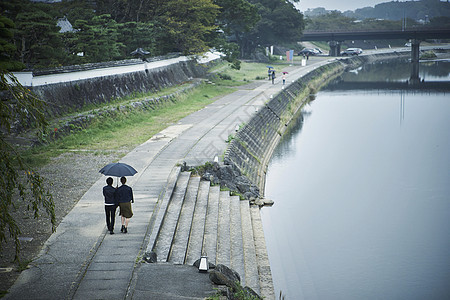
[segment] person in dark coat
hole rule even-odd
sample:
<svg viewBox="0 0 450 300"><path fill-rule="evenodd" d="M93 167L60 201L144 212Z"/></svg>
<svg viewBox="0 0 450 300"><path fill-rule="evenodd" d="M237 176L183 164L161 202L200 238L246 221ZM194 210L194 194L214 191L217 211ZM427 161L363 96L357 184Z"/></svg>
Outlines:
<svg viewBox="0 0 450 300"><path fill-rule="evenodd" d="M125 233L129 232L127 230L129 220L133 215L131 204L132 203L134 203L132 188L125 184L126 182L126 178L122 176L120 180L122 184L117 190L117 193L120 210L120 212L122 224L121 232Z"/></svg>
<svg viewBox="0 0 450 300"><path fill-rule="evenodd" d="M118 204L116 195L117 189L112 186L113 182L113 180L110 176L106 180L107 185L103 187L104 203L105 207L106 221L107 227L110 232L110 234L114 234L115 215L117 206Z"/></svg>

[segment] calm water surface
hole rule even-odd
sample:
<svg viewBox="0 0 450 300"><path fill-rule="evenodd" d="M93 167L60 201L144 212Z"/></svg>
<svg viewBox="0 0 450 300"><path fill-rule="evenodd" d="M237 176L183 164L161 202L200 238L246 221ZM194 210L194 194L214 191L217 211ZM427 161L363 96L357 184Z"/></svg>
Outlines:
<svg viewBox="0 0 450 300"><path fill-rule="evenodd" d="M281 290L287 299L450 299L450 98L448 93L401 91L325 91L319 93L315 101L305 108L303 122L299 120L276 150L268 169L265 196L275 201L274 207L262 209L262 217L276 293ZM450 72L449 67L444 76Z"/></svg>

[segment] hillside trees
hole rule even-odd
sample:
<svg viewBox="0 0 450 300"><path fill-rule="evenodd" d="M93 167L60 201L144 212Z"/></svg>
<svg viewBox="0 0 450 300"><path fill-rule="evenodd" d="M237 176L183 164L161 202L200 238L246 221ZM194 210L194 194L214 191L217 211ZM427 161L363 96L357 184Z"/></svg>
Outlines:
<svg viewBox="0 0 450 300"><path fill-rule="evenodd" d="M371 30L375 29L382 30L400 30L402 27L401 21L383 20L376 19L370 18L362 20L357 20L354 18L348 17L344 14L338 11L332 11L326 14L313 17L306 17L306 30L318 31L323 30L338 30L342 31L349 30ZM408 20L408 24L415 24L414 20Z"/></svg>
<svg viewBox="0 0 450 300"><path fill-rule="evenodd" d="M373 7L367 7L353 11L355 12L345 12L349 16L361 19L368 18L379 18L391 20L400 20L406 17L415 20L420 20L418 19L426 20L427 18L444 17L450 15L450 4L448 1L432 0L422 0L420 1L392 1L378 4Z"/></svg>
<svg viewBox="0 0 450 300"><path fill-rule="evenodd" d="M161 55L171 52L179 52L185 54L194 54L203 52L210 48L216 48L226 53L228 58L235 61L237 57L248 56L260 46L266 46L278 43L284 43L298 40L304 26L302 14L296 10L291 1L277 0L117 0L99 0L95 1L77 0L48 4L36 3L26 0L19 0L12 2L0 2L0 11L17 24L12 41L16 48L14 56L29 67L35 68L87 62L96 62L129 58L131 52L137 48L142 48L154 55ZM61 33L56 25L57 20L65 16L71 23L75 31Z"/></svg>

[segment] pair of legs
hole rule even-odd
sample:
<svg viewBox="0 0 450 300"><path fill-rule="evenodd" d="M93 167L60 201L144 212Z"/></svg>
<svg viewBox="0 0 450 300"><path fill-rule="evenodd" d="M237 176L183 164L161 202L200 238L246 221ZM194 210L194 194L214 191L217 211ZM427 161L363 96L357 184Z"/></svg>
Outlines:
<svg viewBox="0 0 450 300"><path fill-rule="evenodd" d="M127 229L129 221L129 220L133 215L130 201L125 203L119 203L120 207L120 212L122 225L121 232L126 233L127 233Z"/></svg>
<svg viewBox="0 0 450 300"><path fill-rule="evenodd" d="M106 222L108 230L109 232L110 230L110 234L113 234L114 227L115 221L115 215L117 206L115 205L105 205Z"/></svg>
<svg viewBox="0 0 450 300"><path fill-rule="evenodd" d="M127 231L128 224L129 222L129 218L127 218L123 216L121 216L122 227L121 231L126 233Z"/></svg>

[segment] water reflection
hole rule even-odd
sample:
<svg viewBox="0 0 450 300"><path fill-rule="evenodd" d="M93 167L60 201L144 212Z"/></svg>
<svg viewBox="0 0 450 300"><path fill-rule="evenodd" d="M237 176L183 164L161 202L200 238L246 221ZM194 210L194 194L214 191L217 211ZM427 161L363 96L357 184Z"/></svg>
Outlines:
<svg viewBox="0 0 450 300"><path fill-rule="evenodd" d="M342 81L355 82L361 81L366 82L404 82L410 79L411 65L407 60L400 60L398 61L380 62L364 65L356 69L343 74ZM450 60L437 60L435 61L420 61L419 77L425 81L450 81Z"/></svg>
<svg viewBox="0 0 450 300"><path fill-rule="evenodd" d="M405 113L405 95L403 91L402 91L400 95L401 95L400 98L400 124L402 124L403 119L404 121Z"/></svg>
<svg viewBox="0 0 450 300"><path fill-rule="evenodd" d="M339 91L346 90L401 90L436 91L450 92L450 87L449 81L450 79L450 61L428 61L420 64L419 80L413 80L407 76L408 68L412 66L406 61L399 62L395 61L390 63L382 62L364 65L348 72L344 73L342 76L328 84L323 90L335 90Z"/></svg>

